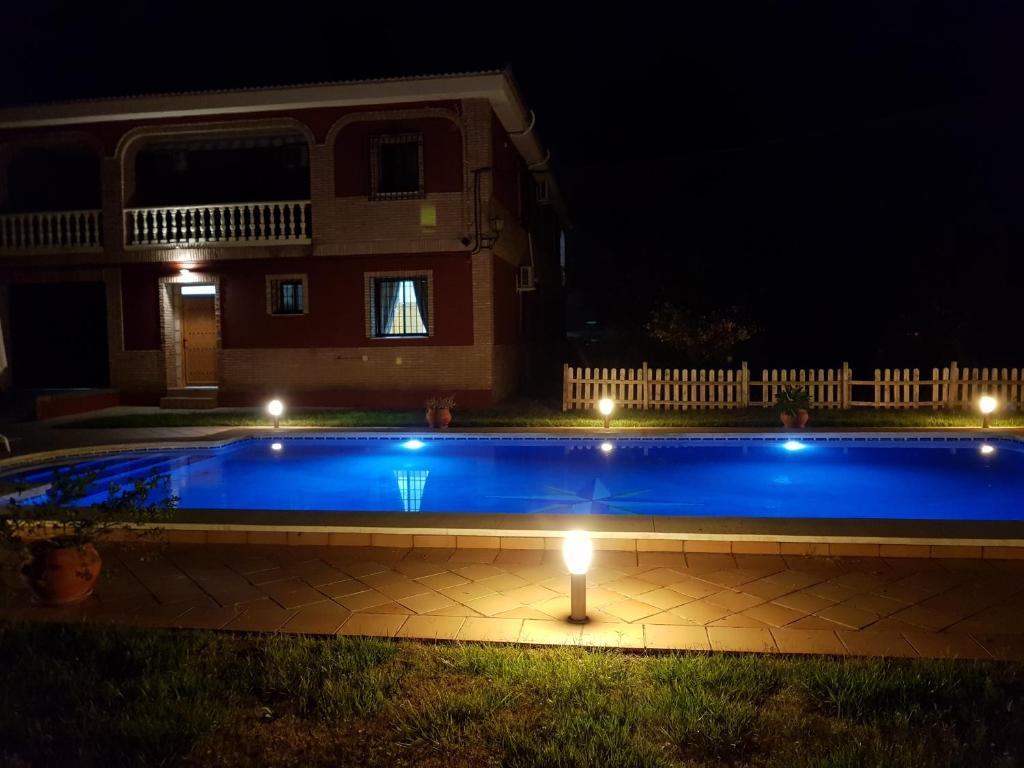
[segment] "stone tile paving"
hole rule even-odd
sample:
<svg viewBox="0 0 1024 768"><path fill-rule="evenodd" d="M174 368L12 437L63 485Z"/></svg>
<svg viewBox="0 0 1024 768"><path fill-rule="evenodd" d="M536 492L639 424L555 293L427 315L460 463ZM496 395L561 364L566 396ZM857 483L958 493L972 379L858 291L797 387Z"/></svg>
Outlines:
<svg viewBox="0 0 1024 768"><path fill-rule="evenodd" d="M589 623L582 626L567 623L569 580L558 551L402 549L303 546L201 545L173 544L140 559L139 550L104 549L105 574L93 598L78 606L51 609L33 605L26 590L7 572L0 595L0 617L48 621L115 622L142 626L329 635L358 635L448 641L516 642L539 645L568 644L615 648L1024 660L1024 561L825 558L742 555L597 552L588 577Z"/></svg>

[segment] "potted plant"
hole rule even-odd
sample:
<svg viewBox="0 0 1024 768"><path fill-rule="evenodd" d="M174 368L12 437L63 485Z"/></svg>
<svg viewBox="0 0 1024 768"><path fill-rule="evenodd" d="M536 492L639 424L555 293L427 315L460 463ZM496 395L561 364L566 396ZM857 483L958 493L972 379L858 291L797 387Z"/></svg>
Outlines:
<svg viewBox="0 0 1024 768"><path fill-rule="evenodd" d="M8 505L0 513L0 542L23 553L25 557L20 569L21 575L37 601L47 605L65 605L80 602L91 595L102 568L102 559L95 545L119 531L127 532L133 539L161 538L164 532L154 524L169 517L177 504L177 498L168 492L169 475L155 475L122 484L110 483L106 498L96 504L82 505L78 503L95 492L96 473L76 473L68 471L56 473L46 492L29 498L9 497Z"/></svg>
<svg viewBox="0 0 1024 768"><path fill-rule="evenodd" d="M782 424L787 428L797 427L802 428L806 425L809 419L810 400L808 390L804 386L788 385L782 387L777 400L777 406Z"/></svg>
<svg viewBox="0 0 1024 768"><path fill-rule="evenodd" d="M454 396L441 396L428 399L426 403L426 418L428 425L432 428L446 429L449 425L452 419L451 411L455 408L455 401Z"/></svg>

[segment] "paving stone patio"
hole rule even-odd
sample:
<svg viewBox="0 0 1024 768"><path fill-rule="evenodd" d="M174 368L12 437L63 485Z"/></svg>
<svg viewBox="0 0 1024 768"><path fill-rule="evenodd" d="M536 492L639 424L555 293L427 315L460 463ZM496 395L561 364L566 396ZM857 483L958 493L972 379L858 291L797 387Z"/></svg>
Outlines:
<svg viewBox="0 0 1024 768"><path fill-rule="evenodd" d="M106 572L93 599L68 609L33 606L27 592L8 568L0 600L0 616L27 620L109 622L156 627L360 636L651 649L1024 660L1024 561L798 557L728 554L597 552L588 577L589 623L583 626L567 623L569 579L557 550L401 549L337 547L173 544L140 560L140 552L108 547L104 550Z"/></svg>

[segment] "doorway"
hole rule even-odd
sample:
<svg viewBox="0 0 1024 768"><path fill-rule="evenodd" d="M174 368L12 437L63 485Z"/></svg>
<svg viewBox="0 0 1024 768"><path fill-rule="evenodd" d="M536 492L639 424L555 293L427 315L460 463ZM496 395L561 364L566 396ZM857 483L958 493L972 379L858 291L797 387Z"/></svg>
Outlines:
<svg viewBox="0 0 1024 768"><path fill-rule="evenodd" d="M191 293L183 290L181 300L183 377L185 386L208 386L217 384L217 349L218 345L216 312L214 291L199 293Z"/></svg>
<svg viewBox="0 0 1024 768"><path fill-rule="evenodd" d="M101 388L109 386L108 336L106 290L104 283L99 281L29 284L12 284L9 289L10 352L14 386L26 389L51 388Z"/></svg>

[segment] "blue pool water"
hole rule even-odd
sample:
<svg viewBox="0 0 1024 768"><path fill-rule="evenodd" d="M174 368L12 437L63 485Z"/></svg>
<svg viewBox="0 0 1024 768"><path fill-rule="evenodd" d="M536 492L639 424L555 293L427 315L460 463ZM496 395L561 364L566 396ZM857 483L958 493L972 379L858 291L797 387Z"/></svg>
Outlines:
<svg viewBox="0 0 1024 768"><path fill-rule="evenodd" d="M453 437L412 436L246 439L221 448L157 451L92 458L73 465L81 471L99 471L94 499L100 498L108 483L156 471L168 474L183 509L300 510L776 517L1024 520L1024 444L1007 439L811 438L789 442L777 436L761 436L672 439ZM27 481L45 482L52 478L53 466L19 473Z"/></svg>

